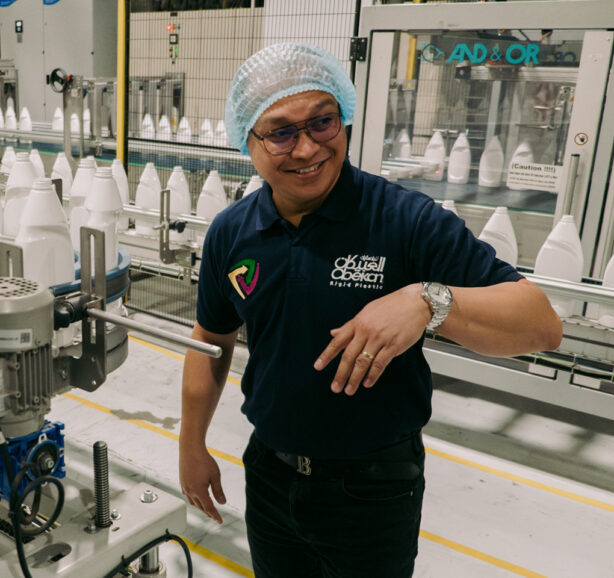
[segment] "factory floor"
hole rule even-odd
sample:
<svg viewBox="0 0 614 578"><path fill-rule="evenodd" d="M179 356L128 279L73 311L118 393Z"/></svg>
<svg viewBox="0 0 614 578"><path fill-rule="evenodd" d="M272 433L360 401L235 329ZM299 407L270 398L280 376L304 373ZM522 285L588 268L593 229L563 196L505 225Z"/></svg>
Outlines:
<svg viewBox="0 0 614 578"><path fill-rule="evenodd" d="M415 576L427 578L489 578L513 576L568 578L610 578L614 576L614 421L608 421L453 380L438 378L435 385L433 418L423 433L427 450L426 487L421 534ZM50 418L65 423L67 472L90 468L92 443L105 440L109 446L111 494L143 481L160 490L180 496L177 468L183 350L131 331L128 358L93 394L77 389L54 398ZM221 527L190 506L185 529L174 529L186 539L192 553L195 578L252 576L244 519L244 474L240 457L252 429L240 412L242 396L239 385L247 353L239 346L225 391L211 426L208 443L221 468L227 504L219 508L224 521ZM172 542L160 547L160 557L168 566L168 578L187 577L185 558L180 548ZM136 313L135 318L188 336L190 329Z"/></svg>

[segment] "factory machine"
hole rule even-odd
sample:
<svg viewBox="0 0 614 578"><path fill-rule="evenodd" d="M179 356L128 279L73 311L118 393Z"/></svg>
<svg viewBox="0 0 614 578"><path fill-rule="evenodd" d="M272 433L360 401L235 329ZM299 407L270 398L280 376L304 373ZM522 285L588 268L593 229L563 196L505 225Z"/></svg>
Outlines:
<svg viewBox="0 0 614 578"><path fill-rule="evenodd" d="M170 540L179 542L187 556L189 576L191 564L186 544L175 532L185 528L186 508L184 500L143 483L121 492L110 493L106 442L100 441L93 446L93 485L89 488L71 478L64 460L64 424L46 419L52 397L74 386L92 392L103 384L108 373L120 366L128 354L127 327L216 356L221 353L218 348L147 326L106 311L106 305L122 297L128 289L130 257L120 248L118 266L105 273L103 232L83 227L81 231L81 251L74 282L48 288L23 277L22 248L7 241L0 243L0 482L0 576L107 576L124 575L130 563L136 561L130 572L138 576L166 576L165 564L158 559L158 544Z"/></svg>
<svg viewBox="0 0 614 578"><path fill-rule="evenodd" d="M434 372L608 418L614 417L614 334L612 328L596 321L612 310L612 289L602 283L614 246L614 182L611 178L614 126L613 80L614 5L606 0L450 4L401 4L367 7L362 9L359 36L353 40L358 106L350 147L351 160L363 169L396 180L408 189L416 189L449 206L450 200L477 237L497 206L506 208L514 228L518 250L518 268L552 298L566 298L574 301L574 314L564 318L564 339L558 351L511 359L495 359L474 355L432 334L425 344L426 355ZM571 215L579 232L583 262L582 278L567 282L534 274L540 248L563 215ZM494 180L487 164L494 147L498 149L499 173ZM466 171L461 165L457 147L465 147Z"/></svg>

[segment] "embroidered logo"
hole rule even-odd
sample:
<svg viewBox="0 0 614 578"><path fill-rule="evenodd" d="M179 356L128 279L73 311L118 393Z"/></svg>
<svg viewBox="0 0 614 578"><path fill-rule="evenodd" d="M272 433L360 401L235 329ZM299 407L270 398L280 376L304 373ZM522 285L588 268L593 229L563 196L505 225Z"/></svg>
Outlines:
<svg viewBox="0 0 614 578"><path fill-rule="evenodd" d="M384 270L386 257L380 256L358 255L347 254L349 255L337 258L334 262L334 267L331 273L330 286L347 287L382 290L384 282Z"/></svg>
<svg viewBox="0 0 614 578"><path fill-rule="evenodd" d="M231 270L228 274L228 277L233 287L242 299L246 299L246 296L251 294L255 288L258 282L260 265L252 259L243 259L232 266Z"/></svg>

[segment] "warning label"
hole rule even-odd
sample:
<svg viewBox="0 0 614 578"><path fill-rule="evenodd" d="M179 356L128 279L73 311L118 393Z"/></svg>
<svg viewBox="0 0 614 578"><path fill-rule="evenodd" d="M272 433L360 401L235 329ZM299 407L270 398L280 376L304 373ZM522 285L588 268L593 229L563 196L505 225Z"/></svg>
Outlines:
<svg viewBox="0 0 614 578"><path fill-rule="evenodd" d="M546 191L554 193L558 193L562 169L561 166L527 163L512 162L509 168L507 178L507 187L511 189L522 190L533 190Z"/></svg>

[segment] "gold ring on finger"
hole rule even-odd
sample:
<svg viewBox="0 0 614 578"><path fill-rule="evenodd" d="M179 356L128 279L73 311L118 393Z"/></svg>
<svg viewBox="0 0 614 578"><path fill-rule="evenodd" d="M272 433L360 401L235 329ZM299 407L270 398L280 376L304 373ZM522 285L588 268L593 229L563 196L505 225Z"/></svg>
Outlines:
<svg viewBox="0 0 614 578"><path fill-rule="evenodd" d="M361 355L366 358L370 361L373 361L375 356L366 351L362 351Z"/></svg>

